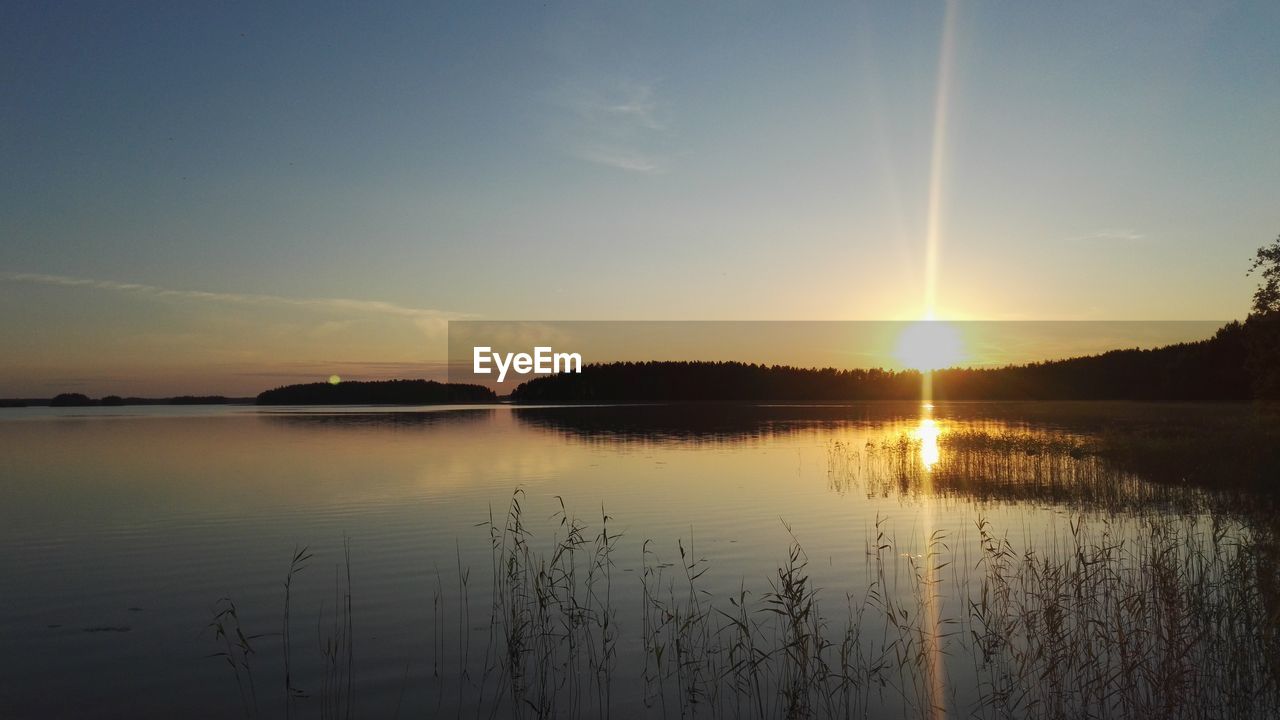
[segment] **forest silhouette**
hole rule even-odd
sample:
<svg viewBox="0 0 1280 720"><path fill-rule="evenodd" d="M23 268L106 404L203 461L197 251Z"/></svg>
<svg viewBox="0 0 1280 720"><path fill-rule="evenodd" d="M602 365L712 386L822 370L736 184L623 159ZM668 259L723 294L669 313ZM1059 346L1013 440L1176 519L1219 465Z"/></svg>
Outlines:
<svg viewBox="0 0 1280 720"><path fill-rule="evenodd" d="M359 381L348 381L333 383L315 383L291 385L268 390L258 395L256 401L257 405L324 405L357 404L433 404L491 402L498 398L493 391L482 386L469 384L450 384L418 379L417 380Z"/></svg>
<svg viewBox="0 0 1280 720"><path fill-rule="evenodd" d="M1254 382L1249 368L1245 326L1235 321L1221 328L1212 339L1151 349L1122 349L1091 356L994 368L951 368L932 372L932 400L1078 400L1241 401L1252 399ZM924 374L916 370L808 368L728 362L622 362L584 366L582 374L565 374L535 378L517 387L510 397L518 403L616 403L688 401L831 402L883 400L920 401Z"/></svg>

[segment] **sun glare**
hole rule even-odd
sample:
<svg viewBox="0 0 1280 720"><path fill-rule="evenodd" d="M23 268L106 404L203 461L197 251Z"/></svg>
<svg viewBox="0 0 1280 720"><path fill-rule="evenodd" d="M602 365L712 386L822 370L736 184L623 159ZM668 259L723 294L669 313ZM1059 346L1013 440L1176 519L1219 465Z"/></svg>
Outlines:
<svg viewBox="0 0 1280 720"><path fill-rule="evenodd" d="M934 370L952 366L964 357L964 349L958 328L952 324L944 321L925 320L913 323L905 328L898 337L894 355L900 363L909 368L924 371Z"/></svg>
<svg viewBox="0 0 1280 720"><path fill-rule="evenodd" d="M924 418L912 434L921 443L920 452L920 459L922 464L927 471L931 471L933 467L940 459L938 440L941 430L936 421L930 418Z"/></svg>

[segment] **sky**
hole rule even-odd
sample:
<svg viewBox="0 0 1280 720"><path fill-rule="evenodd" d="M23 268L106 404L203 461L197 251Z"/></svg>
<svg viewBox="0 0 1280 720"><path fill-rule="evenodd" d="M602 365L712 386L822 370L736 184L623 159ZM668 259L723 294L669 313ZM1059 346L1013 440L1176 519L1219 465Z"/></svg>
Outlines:
<svg viewBox="0 0 1280 720"><path fill-rule="evenodd" d="M1273 2L929 2L471 3L3 3L0 17L0 395L254 393L269 386L328 377L430 376L443 363L448 320L898 320L922 317L993 320L1226 320L1245 316L1254 281L1244 275L1254 250L1280 233L1280 42L1280 4Z"/></svg>

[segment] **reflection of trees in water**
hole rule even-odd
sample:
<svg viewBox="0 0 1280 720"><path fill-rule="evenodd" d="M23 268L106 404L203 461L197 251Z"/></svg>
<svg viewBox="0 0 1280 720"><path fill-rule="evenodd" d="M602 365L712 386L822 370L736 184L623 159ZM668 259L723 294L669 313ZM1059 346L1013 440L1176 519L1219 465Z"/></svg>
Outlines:
<svg viewBox="0 0 1280 720"><path fill-rule="evenodd" d="M872 425L891 420L902 421L913 418L918 406L913 403L849 406L797 405L761 405L726 403L691 403L662 405L517 407L512 410L519 422L560 433L579 440L595 442L707 443L743 441L782 436L818 429L833 429Z"/></svg>
<svg viewBox="0 0 1280 720"><path fill-rule="evenodd" d="M310 412L302 411L263 411L257 415L263 422L301 429L346 429L355 430L398 429L403 430L426 429L443 426L469 424L491 419L494 413L493 408L423 411L381 411L374 409L367 411Z"/></svg>
<svg viewBox="0 0 1280 720"><path fill-rule="evenodd" d="M924 450L938 451L940 464L928 477L941 491L981 497L1138 506L1147 503L1196 500L1188 485L1222 491L1222 495L1251 491L1243 502L1252 504L1258 495L1271 495L1272 480L1280 470L1280 423L1245 406L1148 405L1129 403L943 403L932 409L925 420L917 403L866 403L846 405L762 405L727 403L665 405L516 407L512 412L519 422L584 442L682 444L727 443L846 431L875 435L891 432L872 447L884 467L880 470L910 487L929 468L914 467Z"/></svg>
<svg viewBox="0 0 1280 720"><path fill-rule="evenodd" d="M923 413L919 402L869 402L845 404L761 404L728 402L619 405L512 406L512 413L520 422L585 439L663 441L729 440L784 435L811 429L864 428L873 429L888 423L917 424ZM1099 433L1110 427L1145 428L1155 437L1173 434L1184 436L1212 429L1219 435L1250 427L1257 419L1252 407L1240 405L1160 405L1118 402L986 402L978 403L938 403L930 415L941 423L961 423L984 429L1042 429L1078 434Z"/></svg>

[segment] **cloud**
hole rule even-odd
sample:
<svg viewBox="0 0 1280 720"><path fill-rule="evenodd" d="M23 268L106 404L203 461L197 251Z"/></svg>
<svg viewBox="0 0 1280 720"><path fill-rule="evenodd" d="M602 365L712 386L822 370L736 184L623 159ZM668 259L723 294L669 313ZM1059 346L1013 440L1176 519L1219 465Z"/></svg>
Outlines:
<svg viewBox="0 0 1280 720"><path fill-rule="evenodd" d="M666 130L666 124L658 120L658 106L654 97L654 88L650 85L624 84L613 90L612 97L602 97L596 94L579 95L576 105L577 112L590 122L611 124L617 127L636 127L659 131Z"/></svg>
<svg viewBox="0 0 1280 720"><path fill-rule="evenodd" d="M561 101L562 109L567 110L566 145L569 154L585 161L625 171L652 174L665 172L667 165L668 126L662 105L652 84L628 82L611 82L590 87L580 85L564 91Z"/></svg>
<svg viewBox="0 0 1280 720"><path fill-rule="evenodd" d="M162 299L173 298L231 304L310 308L315 310L400 317L411 321L426 332L435 333L443 329L448 320L475 317L467 314L405 306L385 301L342 298L295 298L264 294L231 293L175 289L143 284L35 273L0 272L0 278L13 282L65 287L79 287L144 296Z"/></svg>
<svg viewBox="0 0 1280 720"><path fill-rule="evenodd" d="M663 171L663 166L661 162L642 153L618 147L594 145L594 146L585 145L574 149L574 154L580 159L622 170L644 173L658 173Z"/></svg>
<svg viewBox="0 0 1280 720"><path fill-rule="evenodd" d="M1136 241L1146 239L1146 235L1137 231L1130 229L1108 228L1086 234L1067 238L1066 242L1105 241Z"/></svg>

